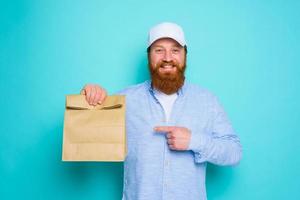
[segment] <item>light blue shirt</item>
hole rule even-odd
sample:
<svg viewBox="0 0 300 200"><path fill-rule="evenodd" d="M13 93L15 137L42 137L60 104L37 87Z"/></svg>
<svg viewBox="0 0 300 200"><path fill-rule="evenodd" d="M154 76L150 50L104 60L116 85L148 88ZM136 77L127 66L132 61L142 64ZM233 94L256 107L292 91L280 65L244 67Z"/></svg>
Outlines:
<svg viewBox="0 0 300 200"><path fill-rule="evenodd" d="M235 165L240 161L242 154L242 150L239 138L235 133L222 107L215 96L206 90L192 84L185 82L184 86L178 91L178 97L174 103L170 118L167 123L163 108L155 96L150 80L146 82L132 86L118 93L126 96L126 127L128 151L124 164L124 173L123 200L206 200L206 194L205 180L206 170L206 163L209 162L218 165ZM184 151L178 151L170 150L168 146L165 134L155 132L153 128L157 126L179 126L188 128L191 132L191 138L188 150Z"/></svg>

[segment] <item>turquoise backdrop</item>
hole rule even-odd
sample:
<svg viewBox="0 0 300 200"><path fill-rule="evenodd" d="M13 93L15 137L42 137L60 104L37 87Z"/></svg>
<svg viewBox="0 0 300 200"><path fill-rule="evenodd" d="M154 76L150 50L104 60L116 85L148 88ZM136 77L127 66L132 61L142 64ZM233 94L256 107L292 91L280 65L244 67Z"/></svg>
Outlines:
<svg viewBox="0 0 300 200"><path fill-rule="evenodd" d="M133 0L124 1L78 0L0 0L0 88L1 94L0 143L0 200L10 199L77 200L120 199L122 194L123 163L66 163L61 161L63 120L65 100L65 95L78 92L87 83L99 83L111 94L127 86L149 79L147 68L146 51L147 32L151 26L163 21L170 21L178 23L184 28L188 44L188 60L187 79L210 90L220 98L243 144L243 159L238 167L221 167L209 165L207 177L207 191L209 200L265 200L300 199L299 179L300 175L300 150L299 146L300 136L299 126L300 118L300 58L300 1L287 0L211 1L195 0L185 1L153 0L149 1Z"/></svg>

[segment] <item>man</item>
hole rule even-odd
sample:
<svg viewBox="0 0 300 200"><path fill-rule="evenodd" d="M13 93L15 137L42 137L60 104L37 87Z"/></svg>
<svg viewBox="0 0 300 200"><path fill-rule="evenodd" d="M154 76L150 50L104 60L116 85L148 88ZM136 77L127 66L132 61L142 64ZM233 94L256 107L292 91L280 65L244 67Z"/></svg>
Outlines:
<svg viewBox="0 0 300 200"><path fill-rule="evenodd" d="M187 200L206 199L205 176L207 162L219 165L235 165L241 160L242 151L239 139L235 133L222 107L215 96L206 90L187 82L184 75L186 63L187 48L183 31L181 27L173 23L161 23L152 28L149 33L148 50L148 62L151 80L128 88L118 93L126 96L127 111L126 116L126 124L128 152L124 165L124 177L123 200L154 200L158 199L179 200ZM81 93L86 95L86 100L92 105L100 104L105 100L106 94L105 90L99 86L88 84L83 88Z"/></svg>

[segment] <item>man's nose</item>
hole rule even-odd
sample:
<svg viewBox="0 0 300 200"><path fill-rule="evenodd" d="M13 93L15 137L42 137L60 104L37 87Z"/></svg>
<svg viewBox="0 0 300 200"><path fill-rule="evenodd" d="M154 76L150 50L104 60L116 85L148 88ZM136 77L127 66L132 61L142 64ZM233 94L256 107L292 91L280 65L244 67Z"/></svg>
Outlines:
<svg viewBox="0 0 300 200"><path fill-rule="evenodd" d="M171 51L165 51L165 53L163 59L164 61L168 62L172 60L172 56Z"/></svg>

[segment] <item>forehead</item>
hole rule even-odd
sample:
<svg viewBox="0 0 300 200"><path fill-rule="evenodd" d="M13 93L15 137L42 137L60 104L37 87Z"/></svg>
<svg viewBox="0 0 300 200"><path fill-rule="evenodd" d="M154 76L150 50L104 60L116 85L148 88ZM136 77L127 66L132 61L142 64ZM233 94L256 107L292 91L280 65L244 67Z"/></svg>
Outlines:
<svg viewBox="0 0 300 200"><path fill-rule="evenodd" d="M156 47L181 47L183 48L178 42L170 38L162 38L154 42L151 46Z"/></svg>

